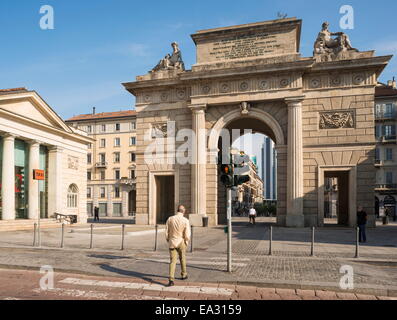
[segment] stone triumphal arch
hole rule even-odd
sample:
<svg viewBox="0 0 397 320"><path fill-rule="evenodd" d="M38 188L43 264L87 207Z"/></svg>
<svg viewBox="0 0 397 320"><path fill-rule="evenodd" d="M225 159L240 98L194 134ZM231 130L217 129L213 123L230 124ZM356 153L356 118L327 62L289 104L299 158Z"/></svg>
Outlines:
<svg viewBox="0 0 397 320"><path fill-rule="evenodd" d="M192 35L197 51L197 62L190 70L186 70L178 44L172 43L172 54L168 54L146 75L137 77L136 81L123 84L136 98L137 122L137 207L136 220L138 224L160 224L166 215L172 214L179 203L185 204L193 222L200 221L201 216L208 216L211 226L222 222L225 208L219 195L222 191L218 179L218 168L214 161L219 151L219 131L223 129L249 129L267 135L275 142L278 156L277 185L278 192L277 219L279 225L291 227L320 226L324 224L324 180L330 177L339 178L341 191L344 196L339 205L344 224L352 226L356 223L356 207L362 205L369 215L369 224L375 225L373 204L375 177L374 159L375 154L374 93L378 78L392 56L377 57L373 51L359 51L353 48L348 35L339 32L336 37L328 30L329 25L325 22L314 45L313 57L302 57L299 52L302 20L294 18L278 20L200 31ZM169 139L171 123L175 123L175 131L190 129L197 133L202 129L210 130L209 136L194 134L192 164L169 161L185 141L179 141L173 146ZM155 141L163 140L166 147L155 155L168 161L149 163L145 157L146 149Z"/></svg>

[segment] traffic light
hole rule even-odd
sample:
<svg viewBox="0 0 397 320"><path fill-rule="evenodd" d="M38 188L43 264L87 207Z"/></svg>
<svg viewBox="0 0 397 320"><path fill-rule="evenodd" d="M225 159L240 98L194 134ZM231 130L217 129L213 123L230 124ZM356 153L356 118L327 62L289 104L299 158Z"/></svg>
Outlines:
<svg viewBox="0 0 397 320"><path fill-rule="evenodd" d="M241 152L241 153L237 155L233 155L233 161L235 169L234 170L234 186L236 187L250 181L250 168L249 164L250 160L249 156L245 155L245 153Z"/></svg>
<svg viewBox="0 0 397 320"><path fill-rule="evenodd" d="M233 187L234 181L234 174L233 165L221 165L221 167L220 171L221 175L220 179L223 184L227 187Z"/></svg>

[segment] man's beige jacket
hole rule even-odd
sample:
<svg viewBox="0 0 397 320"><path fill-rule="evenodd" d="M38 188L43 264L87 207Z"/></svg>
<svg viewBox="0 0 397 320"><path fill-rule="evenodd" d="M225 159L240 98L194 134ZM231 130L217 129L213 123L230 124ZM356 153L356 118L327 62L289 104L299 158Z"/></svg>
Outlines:
<svg viewBox="0 0 397 320"><path fill-rule="evenodd" d="M186 247L190 241L191 233L189 220L184 217L183 214L178 212L177 214L171 217L167 220L166 227L166 239L169 244L169 249L174 249L179 248L184 240Z"/></svg>

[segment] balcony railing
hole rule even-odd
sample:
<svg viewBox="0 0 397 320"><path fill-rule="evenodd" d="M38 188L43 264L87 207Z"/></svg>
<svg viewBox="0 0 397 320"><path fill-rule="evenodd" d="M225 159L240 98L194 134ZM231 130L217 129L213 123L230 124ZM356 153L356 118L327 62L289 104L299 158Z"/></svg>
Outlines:
<svg viewBox="0 0 397 320"><path fill-rule="evenodd" d="M375 119L378 120L393 120L397 118L397 113L396 111L392 111L390 112L376 112L375 115Z"/></svg>
<svg viewBox="0 0 397 320"><path fill-rule="evenodd" d="M95 164L95 167L98 168L107 168L108 164L107 162L99 162Z"/></svg>
<svg viewBox="0 0 397 320"><path fill-rule="evenodd" d="M122 185L129 185L131 186L135 184L136 183L136 179L134 177L133 179L127 178L122 178L118 180L118 183Z"/></svg>
<svg viewBox="0 0 397 320"><path fill-rule="evenodd" d="M392 190L397 189L397 184L378 184L374 187L378 190Z"/></svg>
<svg viewBox="0 0 397 320"><path fill-rule="evenodd" d="M381 136L377 139L382 143L393 143L397 142L397 136L395 135L389 135L385 136Z"/></svg>

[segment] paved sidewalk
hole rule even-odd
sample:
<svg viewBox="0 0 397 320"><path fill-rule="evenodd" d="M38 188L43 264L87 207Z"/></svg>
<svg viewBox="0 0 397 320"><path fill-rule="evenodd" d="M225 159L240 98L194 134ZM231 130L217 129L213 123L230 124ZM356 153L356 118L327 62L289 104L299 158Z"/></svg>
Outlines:
<svg viewBox="0 0 397 320"><path fill-rule="evenodd" d="M310 229L298 229L274 228L273 256L269 256L268 228L272 220L260 218L256 227L249 226L245 219L235 219L233 233L233 274L226 273L226 237L222 227L214 228L194 228L194 253L188 253L188 268L191 281L218 283L244 284L262 287L270 287L300 289L317 289L340 291L341 267L348 265L354 269L355 292L383 296L397 296L397 226L391 225L368 230L369 243L360 248L360 259L355 259L354 230L334 227L320 228L316 233L315 257L310 257ZM39 268L44 265L50 265L60 271L83 272L89 275L115 276L128 278L135 277L150 281L155 278L166 279L168 270L168 251L163 232L158 235L158 251L154 253L154 229L149 227L142 231L139 226L130 226L138 232L129 231L125 243L126 250L120 251L121 240L120 226L110 226L105 225L94 233L94 250L89 250L90 235L87 227L81 226L66 233L64 249L60 249L60 230L44 230L42 236L44 247L40 249L31 247L32 234L27 232L0 233L0 266L4 268L22 267Z"/></svg>
<svg viewBox="0 0 397 320"><path fill-rule="evenodd" d="M137 278L122 278L90 276L76 274L54 273L54 287L47 290L40 289L40 280L43 275L39 271L13 270L0 270L0 281L2 285L0 289L0 300L397 300L392 298L379 296L356 294L347 292L343 293L319 290L302 290L267 288L247 286L205 283L197 283L177 281L175 287L166 287L166 283L163 279L148 281Z"/></svg>

